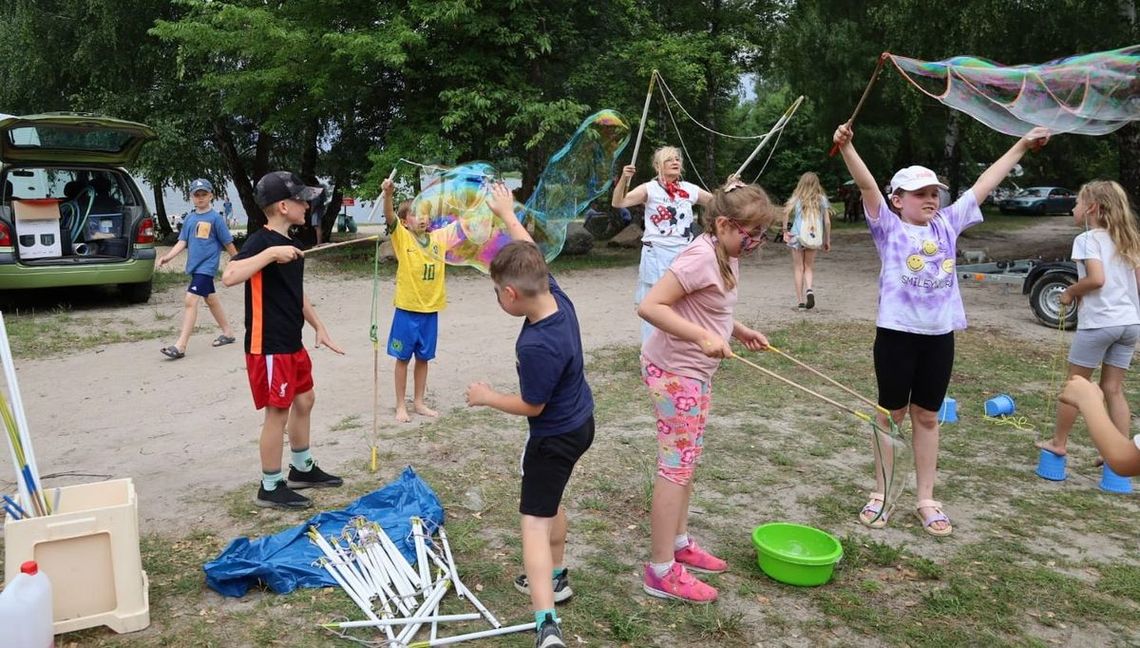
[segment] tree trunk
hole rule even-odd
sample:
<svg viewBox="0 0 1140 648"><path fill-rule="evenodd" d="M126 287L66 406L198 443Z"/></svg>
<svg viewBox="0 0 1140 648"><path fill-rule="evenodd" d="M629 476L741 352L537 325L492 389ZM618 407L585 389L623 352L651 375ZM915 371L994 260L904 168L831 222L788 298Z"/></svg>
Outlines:
<svg viewBox="0 0 1140 648"><path fill-rule="evenodd" d="M321 186L316 174L316 167L319 153L318 148L319 122L314 118L306 121L302 137L303 145L301 156L299 176L310 186ZM328 240L327 238L319 236L313 224L312 214L307 213L305 223L298 227L297 238L301 240L306 248ZM323 215L322 213L321 228L323 234L324 224ZM314 207L311 202L310 210Z"/></svg>
<svg viewBox="0 0 1140 648"><path fill-rule="evenodd" d="M251 234L258 229L265 225L266 221L264 214L256 204L253 185L227 125L219 118L212 120L213 138L229 170L229 174L237 190L240 200L247 215L247 234Z"/></svg>
<svg viewBox="0 0 1140 648"><path fill-rule="evenodd" d="M958 195L961 182L959 175L961 155L959 143L960 139L960 129L959 112L951 111L947 121L944 142L943 172L948 181L951 199L952 203Z"/></svg>
<svg viewBox="0 0 1140 648"><path fill-rule="evenodd" d="M1115 132L1118 146L1119 172L1120 183L1131 200L1134 206L1140 205L1140 126L1135 121Z"/></svg>
<svg viewBox="0 0 1140 648"><path fill-rule="evenodd" d="M155 201L155 211L154 216L158 223L158 230L161 237L167 237L173 233L173 229L170 224L165 205L163 193L164 187L162 183L152 184L152 189Z"/></svg>
<svg viewBox="0 0 1140 648"><path fill-rule="evenodd" d="M1132 122L1115 133L1117 139L1120 183L1131 200L1133 206L1138 206L1140 197L1140 126L1136 122ZM1119 13L1122 19L1132 26L1132 33L1135 34L1136 18L1136 2L1132 0L1119 0L1118 5Z"/></svg>

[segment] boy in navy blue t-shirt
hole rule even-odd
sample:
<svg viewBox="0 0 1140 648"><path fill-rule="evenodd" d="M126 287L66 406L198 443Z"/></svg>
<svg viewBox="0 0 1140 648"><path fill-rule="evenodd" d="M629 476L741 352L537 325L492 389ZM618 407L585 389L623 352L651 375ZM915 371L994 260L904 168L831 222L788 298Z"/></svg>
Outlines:
<svg viewBox="0 0 1140 648"><path fill-rule="evenodd" d="M215 289L214 281L223 248L232 257L237 254L231 234L223 217L214 210L211 205L214 195L211 183L203 178L192 181L190 188L191 196L195 208L183 222L178 241L167 253L158 259L158 268L166 265L184 249L189 250L185 271L191 278L184 300L184 311L182 325L179 337L175 344L161 349L161 353L173 360L183 358L196 322L200 303L203 299L221 330L221 334L211 343L216 347L234 343L235 337Z"/></svg>
<svg viewBox="0 0 1140 648"><path fill-rule="evenodd" d="M465 395L469 406L487 405L510 414L527 415L530 432L522 460L522 479L519 511L522 516L523 563L526 573L514 581L517 589L531 596L537 628L536 648L565 647L553 605L572 596L563 562L567 526L566 513L560 502L575 464L592 443L594 435L593 398L585 378L580 329L573 304L548 271L544 257L514 213L514 200L509 190L500 183L493 186L490 207L506 225L512 241L497 253L489 269L500 307L510 315L526 317L515 345L521 394L501 394L482 381L470 384Z"/></svg>

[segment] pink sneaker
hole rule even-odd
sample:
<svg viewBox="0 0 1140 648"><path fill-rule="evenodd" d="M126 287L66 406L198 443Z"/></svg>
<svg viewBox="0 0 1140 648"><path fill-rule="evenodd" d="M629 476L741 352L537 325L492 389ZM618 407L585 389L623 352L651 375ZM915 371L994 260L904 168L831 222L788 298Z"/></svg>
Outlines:
<svg viewBox="0 0 1140 648"><path fill-rule="evenodd" d="M683 564L691 571L711 574L724 573L728 568L726 561L716 557L701 548L694 540L690 539L688 546L681 550L675 552L675 561Z"/></svg>
<svg viewBox="0 0 1140 648"><path fill-rule="evenodd" d="M686 602L706 604L715 601L718 596L717 590L692 576L681 564L675 562L664 577L658 578L650 565L646 563L643 587L645 592L655 597L680 600Z"/></svg>

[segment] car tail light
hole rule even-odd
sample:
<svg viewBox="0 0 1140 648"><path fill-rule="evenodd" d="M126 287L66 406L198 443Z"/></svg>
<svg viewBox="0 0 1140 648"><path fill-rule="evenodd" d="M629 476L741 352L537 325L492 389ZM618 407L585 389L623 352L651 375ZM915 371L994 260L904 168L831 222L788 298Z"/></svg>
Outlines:
<svg viewBox="0 0 1140 648"><path fill-rule="evenodd" d="M134 244L149 244L154 243L155 239L154 220L148 216L142 220L139 224Z"/></svg>
<svg viewBox="0 0 1140 648"><path fill-rule="evenodd" d="M13 247L13 242L11 236L11 231L7 223L0 221L0 247Z"/></svg>

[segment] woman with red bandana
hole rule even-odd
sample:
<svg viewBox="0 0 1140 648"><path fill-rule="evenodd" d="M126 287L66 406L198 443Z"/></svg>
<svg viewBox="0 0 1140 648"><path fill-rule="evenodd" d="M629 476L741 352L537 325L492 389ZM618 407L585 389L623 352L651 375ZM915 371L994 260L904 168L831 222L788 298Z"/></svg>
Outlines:
<svg viewBox="0 0 1140 648"><path fill-rule="evenodd" d="M713 195L694 184L681 180L683 164L680 150L675 147L667 146L656 150L652 158L653 166L657 174L653 180L642 184L627 193L626 189L636 170L635 165L626 165L615 187L611 203L614 208L627 208L644 204L644 227L638 285L635 295L635 307L662 276L679 253L695 238L693 204L708 205ZM641 338L643 345L654 328L642 319Z"/></svg>

